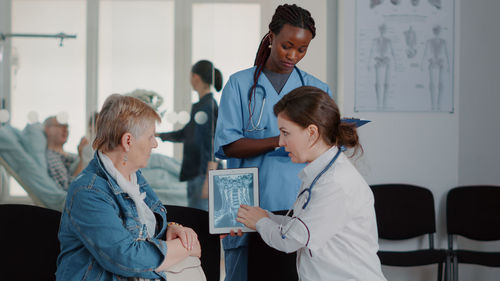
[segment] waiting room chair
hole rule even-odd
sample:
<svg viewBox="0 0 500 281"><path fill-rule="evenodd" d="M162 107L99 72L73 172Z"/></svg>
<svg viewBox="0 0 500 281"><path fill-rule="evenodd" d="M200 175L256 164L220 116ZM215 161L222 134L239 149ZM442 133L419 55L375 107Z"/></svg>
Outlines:
<svg viewBox="0 0 500 281"><path fill-rule="evenodd" d="M298 280L298 276L296 268L296 253L292 253L288 254L277 250L268 246L261 238L257 232L249 232L248 259L248 281L273 280L288 280L286 281ZM285 215L287 211L276 211L274 214Z"/></svg>
<svg viewBox="0 0 500 281"><path fill-rule="evenodd" d="M167 220L179 223L183 225L191 228L197 233L200 243L202 251L201 264L208 281L220 281L220 266L221 254L220 250L221 248L219 235L213 235L209 233L209 215L207 211L183 206L165 205L167 212Z"/></svg>
<svg viewBox="0 0 500 281"><path fill-rule="evenodd" d="M467 250L461 249L457 244L454 248L453 241L455 235L478 241L491 241L500 240L500 186L477 185L473 186L462 186L453 188L448 192L447 199L447 218L448 248L453 254L453 280L458 280L458 263L473 264L494 267L500 267L500 252L489 252L474 250Z"/></svg>
<svg viewBox="0 0 500 281"><path fill-rule="evenodd" d="M0 253L1 261L0 280L46 281L55 280L56 264L57 257L60 251L58 235L61 213L57 211L37 206L16 204L1 204L0 207L0 241L2 241L2 247Z"/></svg>
<svg viewBox="0 0 500 281"><path fill-rule="evenodd" d="M436 231L434 200L432 192L426 188L407 184L380 184L371 186L374 195L375 203L375 208L379 238L390 240L404 240L419 237L423 235L428 235L429 247L426 249L420 249L404 251L389 251L381 250L377 253L383 265L405 267L438 264L438 272L437 281L442 280L443 270L443 264L447 265L449 261L446 250L438 249L434 249L434 235ZM448 268L446 265L445 270L445 280L449 275L446 270Z"/></svg>

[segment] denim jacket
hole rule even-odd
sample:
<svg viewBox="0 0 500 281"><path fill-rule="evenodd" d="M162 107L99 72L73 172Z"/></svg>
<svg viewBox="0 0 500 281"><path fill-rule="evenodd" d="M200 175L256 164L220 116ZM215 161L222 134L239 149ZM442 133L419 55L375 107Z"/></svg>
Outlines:
<svg viewBox="0 0 500 281"><path fill-rule="evenodd" d="M144 178L139 170L137 174L137 180L141 192L146 192L145 202L154 212L157 222L154 238L148 238L146 227L139 222L137 210L133 201L117 184L104 168L96 152L93 159L80 175L72 182L69 188L61 219L58 238L60 242L61 251L57 260L56 279L61 281L82 280L126 280L131 277L150 279L166 280L165 273L155 271L165 258L167 250L165 239L167 224L165 208Z"/></svg>

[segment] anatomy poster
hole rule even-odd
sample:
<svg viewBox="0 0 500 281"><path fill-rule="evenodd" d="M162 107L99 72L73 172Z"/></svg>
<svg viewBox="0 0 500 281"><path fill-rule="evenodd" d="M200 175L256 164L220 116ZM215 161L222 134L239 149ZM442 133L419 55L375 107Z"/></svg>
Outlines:
<svg viewBox="0 0 500 281"><path fill-rule="evenodd" d="M454 36L454 0L357 0L356 5L356 70L355 93L355 111L412 111L435 112L453 112Z"/></svg>

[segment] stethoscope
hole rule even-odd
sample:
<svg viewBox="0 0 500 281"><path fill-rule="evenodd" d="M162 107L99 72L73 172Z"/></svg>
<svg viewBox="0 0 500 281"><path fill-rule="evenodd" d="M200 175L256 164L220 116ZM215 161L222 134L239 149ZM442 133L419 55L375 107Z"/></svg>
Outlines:
<svg viewBox="0 0 500 281"><path fill-rule="evenodd" d="M258 120L256 125L253 120L252 114L250 114L249 120L249 124L251 128L244 130L247 132L260 131L266 129L265 127L261 128L259 128L260 125L267 96L267 93L265 88L257 83L255 86L255 91L256 93L258 89L261 89L263 99L260 111ZM299 76L302 86L306 86L302 75L299 69L295 66L294 67L294 68L297 72ZM252 88L251 86L248 93L248 94L249 99L252 93Z"/></svg>
<svg viewBox="0 0 500 281"><path fill-rule="evenodd" d="M301 199L301 198L305 198L305 201L302 206L302 210L304 210L310 202L312 194L312 189L321 176L332 166L337 159L341 152L346 150L344 146L340 146L334 157L330 161L324 169L316 176L312 182L309 187L301 191L297 197L292 209L289 209L285 216L288 217L293 209L294 209L296 205ZM285 239L287 233L290 229L293 223L293 221L285 231L283 224L279 225L280 232L282 239ZM297 215L292 218L292 220L299 219L303 223L300 219ZM308 227L304 224L306 228Z"/></svg>

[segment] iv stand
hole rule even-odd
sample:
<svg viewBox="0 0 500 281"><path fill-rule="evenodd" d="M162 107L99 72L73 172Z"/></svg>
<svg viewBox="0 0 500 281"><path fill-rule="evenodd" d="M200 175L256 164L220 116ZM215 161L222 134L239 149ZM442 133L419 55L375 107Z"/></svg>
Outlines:
<svg viewBox="0 0 500 281"><path fill-rule="evenodd" d="M5 65L4 64L5 59L4 55L5 47L5 41L7 38L16 37L39 38L56 38L60 39L59 47L63 47L63 39L76 39L77 35L72 35L61 32L56 34L40 34L18 33L0 33L0 92L0 110L4 109L6 108L5 99L2 86L3 85L4 73L3 75Z"/></svg>
<svg viewBox="0 0 500 281"><path fill-rule="evenodd" d="M0 41L2 41L9 37L23 37L42 38L59 38L60 40L60 46L63 46L63 39L75 39L77 35L71 35L64 33L60 32L62 33L52 34L37 34L17 33L0 33Z"/></svg>

